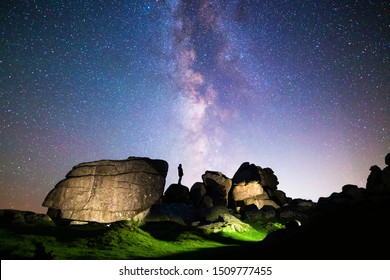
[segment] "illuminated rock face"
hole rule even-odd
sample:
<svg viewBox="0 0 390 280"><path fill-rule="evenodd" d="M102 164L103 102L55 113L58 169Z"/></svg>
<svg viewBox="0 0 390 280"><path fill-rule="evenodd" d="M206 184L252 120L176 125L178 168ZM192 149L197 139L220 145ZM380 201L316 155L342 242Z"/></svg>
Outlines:
<svg viewBox="0 0 390 280"><path fill-rule="evenodd" d="M248 199L262 195L264 192L263 188L257 181L253 181L248 183L244 182L240 182L239 184L235 185L235 187L232 193L233 195L232 197L234 201L238 201Z"/></svg>
<svg viewBox="0 0 390 280"><path fill-rule="evenodd" d="M79 164L72 169L67 175L65 179L59 182L54 189L49 192L42 205L49 208L47 213L53 220L60 221L81 221L105 223L109 223L121 220L127 220L131 219L138 220L142 219L153 204L160 200L163 193L168 167L168 162L161 160L154 160L147 158L130 157L126 160L104 160Z"/></svg>
<svg viewBox="0 0 390 280"><path fill-rule="evenodd" d="M286 197L283 191L277 190L278 180L271 168L262 168L259 166L245 162L239 168L232 179L233 185L231 189L231 207L235 208L238 212L242 206L254 204L259 209L267 205L276 208L278 208L286 203Z"/></svg>

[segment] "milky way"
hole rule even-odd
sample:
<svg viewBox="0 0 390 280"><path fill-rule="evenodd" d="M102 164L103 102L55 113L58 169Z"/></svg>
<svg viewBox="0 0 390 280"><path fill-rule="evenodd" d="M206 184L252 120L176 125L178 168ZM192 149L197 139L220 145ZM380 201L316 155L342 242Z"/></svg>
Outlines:
<svg viewBox="0 0 390 280"><path fill-rule="evenodd" d="M390 5L383 1L253 1L249 0L189 1L156 1L4 1L0 4L1 22L0 77L0 208L26 209L43 212L41 204L47 193L77 163L102 159L123 159L129 156L142 156L165 159L170 167L166 185L177 182L177 164L182 163L184 171L183 184L191 187L206 170L220 171L231 178L242 162L248 161L263 167L271 167L280 180L279 188L289 196L316 200L321 196L327 196L349 182L364 188L371 164L384 167L384 157L390 150Z"/></svg>

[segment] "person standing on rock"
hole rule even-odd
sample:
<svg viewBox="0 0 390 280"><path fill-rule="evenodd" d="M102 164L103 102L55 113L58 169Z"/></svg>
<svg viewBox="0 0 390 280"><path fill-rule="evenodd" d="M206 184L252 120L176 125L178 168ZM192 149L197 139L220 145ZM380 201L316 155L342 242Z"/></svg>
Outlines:
<svg viewBox="0 0 390 280"><path fill-rule="evenodd" d="M178 170L178 175L179 177L178 184L181 185L181 181L184 174L183 171L182 165L180 164L179 163Z"/></svg>

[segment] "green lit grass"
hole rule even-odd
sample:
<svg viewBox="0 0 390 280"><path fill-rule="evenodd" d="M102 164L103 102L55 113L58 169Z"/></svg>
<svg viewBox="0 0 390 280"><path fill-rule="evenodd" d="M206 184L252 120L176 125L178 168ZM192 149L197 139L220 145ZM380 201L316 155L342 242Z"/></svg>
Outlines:
<svg viewBox="0 0 390 280"><path fill-rule="evenodd" d="M247 231L243 232L238 232L223 231L219 234L224 237L233 239L233 240L249 242L257 242L262 240L271 232L285 227L284 225L278 222L271 222L263 224L259 223L255 224L251 224L251 228Z"/></svg>
<svg viewBox="0 0 390 280"><path fill-rule="evenodd" d="M252 242L257 242L262 240L266 237L267 233L265 230L259 230L251 229L245 232L221 232L220 235L224 237L233 239L234 240Z"/></svg>
<svg viewBox="0 0 390 280"><path fill-rule="evenodd" d="M63 227L59 227L52 225L14 225L0 228L0 252L2 259L125 259L148 259L173 258L177 255L185 254L190 258L204 258L204 254L221 249L228 250L261 240L267 235L267 230L260 227L251 229L245 232L221 232L217 234L208 234L191 227L184 226L173 223L152 223L137 227L127 223L116 223L108 227L104 225L94 225Z"/></svg>

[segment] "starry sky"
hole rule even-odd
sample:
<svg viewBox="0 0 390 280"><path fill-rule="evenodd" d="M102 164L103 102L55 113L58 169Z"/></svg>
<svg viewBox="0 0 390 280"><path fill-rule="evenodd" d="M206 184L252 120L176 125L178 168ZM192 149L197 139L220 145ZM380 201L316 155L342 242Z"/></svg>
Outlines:
<svg viewBox="0 0 390 280"><path fill-rule="evenodd" d="M78 163L103 159L124 159L130 156L137 156L164 159L170 164L166 185L177 182L177 167L180 162L184 170L183 184L191 187L206 170L220 171L231 178L242 163L247 161L263 167L272 167L279 180L279 188L290 197L316 200L341 189L344 184L354 184L364 188L371 164L384 167L384 157L390 150L390 5L384 1L225 0L75 1L0 1L0 207L46 212L41 205L48 192Z"/></svg>

